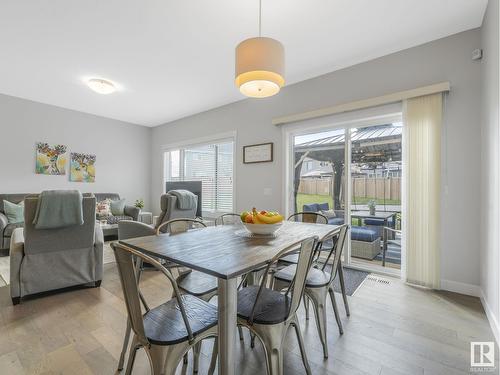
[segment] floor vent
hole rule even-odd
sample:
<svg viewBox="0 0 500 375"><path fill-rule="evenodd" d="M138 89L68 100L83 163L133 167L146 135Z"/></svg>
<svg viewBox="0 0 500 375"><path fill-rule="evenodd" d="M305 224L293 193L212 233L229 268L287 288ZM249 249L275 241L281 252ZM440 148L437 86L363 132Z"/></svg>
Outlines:
<svg viewBox="0 0 500 375"><path fill-rule="evenodd" d="M391 284L391 281L387 279L374 275L369 275L367 278L369 281L387 285Z"/></svg>

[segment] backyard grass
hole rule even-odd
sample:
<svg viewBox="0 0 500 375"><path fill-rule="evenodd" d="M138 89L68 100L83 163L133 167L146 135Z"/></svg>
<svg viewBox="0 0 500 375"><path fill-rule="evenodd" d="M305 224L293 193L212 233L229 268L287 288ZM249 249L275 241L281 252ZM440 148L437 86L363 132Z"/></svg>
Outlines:
<svg viewBox="0 0 500 375"><path fill-rule="evenodd" d="M297 209L302 212L304 204L319 203L328 203L331 209L333 205L333 200L331 196L322 195L308 194L299 193L297 196ZM355 204L367 204L371 198L363 198L357 197L355 200ZM386 205L399 205L402 203L398 200L392 200L386 199L385 202ZM377 205L384 205L384 200L382 199L376 199ZM352 203L354 203L354 199Z"/></svg>

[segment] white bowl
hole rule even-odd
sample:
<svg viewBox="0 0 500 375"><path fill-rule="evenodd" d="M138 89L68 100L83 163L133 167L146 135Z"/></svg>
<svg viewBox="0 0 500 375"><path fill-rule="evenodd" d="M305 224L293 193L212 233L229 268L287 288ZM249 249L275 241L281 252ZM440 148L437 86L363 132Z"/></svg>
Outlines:
<svg viewBox="0 0 500 375"><path fill-rule="evenodd" d="M274 224L258 224L246 223L242 223L248 231L252 233L252 234L265 235L272 235L281 228L282 224L282 222Z"/></svg>

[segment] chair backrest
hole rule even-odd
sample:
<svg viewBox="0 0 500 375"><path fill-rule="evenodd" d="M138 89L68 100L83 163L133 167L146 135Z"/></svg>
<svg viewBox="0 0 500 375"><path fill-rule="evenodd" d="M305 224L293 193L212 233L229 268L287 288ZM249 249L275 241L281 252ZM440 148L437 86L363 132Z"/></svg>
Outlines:
<svg viewBox="0 0 500 375"><path fill-rule="evenodd" d="M235 213L226 213L217 217L215 221L215 225L232 225L241 223L241 216Z"/></svg>
<svg viewBox="0 0 500 375"><path fill-rule="evenodd" d="M192 330L188 321L183 301L176 282L171 273L156 260L138 251L117 242L113 242L111 246L114 251L127 310L132 329L142 344L147 346L148 342L145 332L140 301L140 293L138 285L138 274L134 266L134 257L150 264L163 273L172 285L174 292L174 296L177 300L178 305L188 334L189 342L193 340Z"/></svg>
<svg viewBox="0 0 500 375"><path fill-rule="evenodd" d="M179 218L164 222L164 223L157 227L156 232L157 235L164 233L174 234L188 231L188 230L205 228L206 224L201 221L197 219L185 218Z"/></svg>
<svg viewBox="0 0 500 375"><path fill-rule="evenodd" d="M78 249L89 249L93 247L94 241L96 221L95 216L96 200L93 194L83 194L82 204L84 224L69 227L53 229L35 229L33 222L38 204L38 195L30 195L25 198L25 209L24 213L25 219L24 227L25 247L24 252L27 254L34 254L47 252L62 251Z"/></svg>
<svg viewBox="0 0 500 375"><path fill-rule="evenodd" d="M177 197L171 194L166 193L161 196L160 201L161 212L156 223L156 229L164 223L173 219L182 218L186 218L193 219L196 217L197 207L191 209L183 210L179 209L177 203Z"/></svg>
<svg viewBox="0 0 500 375"><path fill-rule="evenodd" d="M328 218L322 214L315 212L299 212L293 214L289 216L287 220L289 221L300 222L309 223L328 224Z"/></svg>
<svg viewBox="0 0 500 375"><path fill-rule="evenodd" d="M268 264L261 282L249 320L250 325L253 323L254 315L257 307L260 302L260 296L267 283L267 275L269 274L270 268L282 258L288 255L297 253L297 247L301 246L298 251L299 257L296 268L296 272L286 292L287 297L290 293L291 295L290 307L287 319L292 318L299 306L305 287L307 275L311 267L315 248L319 238L315 236L294 243L278 253Z"/></svg>
<svg viewBox="0 0 500 375"><path fill-rule="evenodd" d="M339 263L341 262L341 258L345 244L345 241L347 237L347 232L349 228L348 224L344 224L339 229L335 229L330 232L321 239L321 243L329 240L333 240L334 245L330 251L322 267L322 270L325 270L331 257L333 256L332 270L330 276L330 282L333 282L337 274L338 268Z"/></svg>

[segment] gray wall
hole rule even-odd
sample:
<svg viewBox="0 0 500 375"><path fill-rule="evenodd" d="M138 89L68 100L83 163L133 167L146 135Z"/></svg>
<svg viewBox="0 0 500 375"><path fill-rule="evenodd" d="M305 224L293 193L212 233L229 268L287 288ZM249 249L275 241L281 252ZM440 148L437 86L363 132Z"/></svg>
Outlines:
<svg viewBox="0 0 500 375"><path fill-rule="evenodd" d="M149 204L150 167L150 129L144 127L57 107L8 96L0 95L0 192L38 192L45 189L78 189L84 192L119 192L130 204L142 196ZM69 165L65 176L35 175L35 145L37 141L65 144L70 151L96 154L96 183L83 183L69 182Z"/></svg>
<svg viewBox="0 0 500 375"><path fill-rule="evenodd" d="M277 96L261 100L245 100L202 113L154 128L152 132L152 168L151 193L152 199L157 199L162 191L162 145L183 142L221 132L237 131L236 186L236 212L256 206L268 209L282 210L284 184L283 179L283 157L281 129L270 124L274 117L333 105L445 81L451 81L452 90L446 101L446 114L443 132L442 243L442 276L444 286L450 289L476 288L479 284L479 200L480 126L479 122L480 62L471 62L471 51L480 46L480 30L472 30L312 79L288 86ZM245 144L275 142L275 161L271 163L250 165L242 165L242 148ZM266 188L271 188L271 195L263 195Z"/></svg>
<svg viewBox="0 0 500 375"><path fill-rule="evenodd" d="M490 321L494 321L494 331L498 340L500 334L498 324L500 318L499 295L499 272L500 268L499 245L499 215L500 209L499 192L499 149L500 145L499 135L499 0L489 0L488 6L481 33L482 45L484 56L482 62L482 143L481 148L482 152L481 205L481 230L480 234L481 244L481 284L483 303L489 315Z"/></svg>

